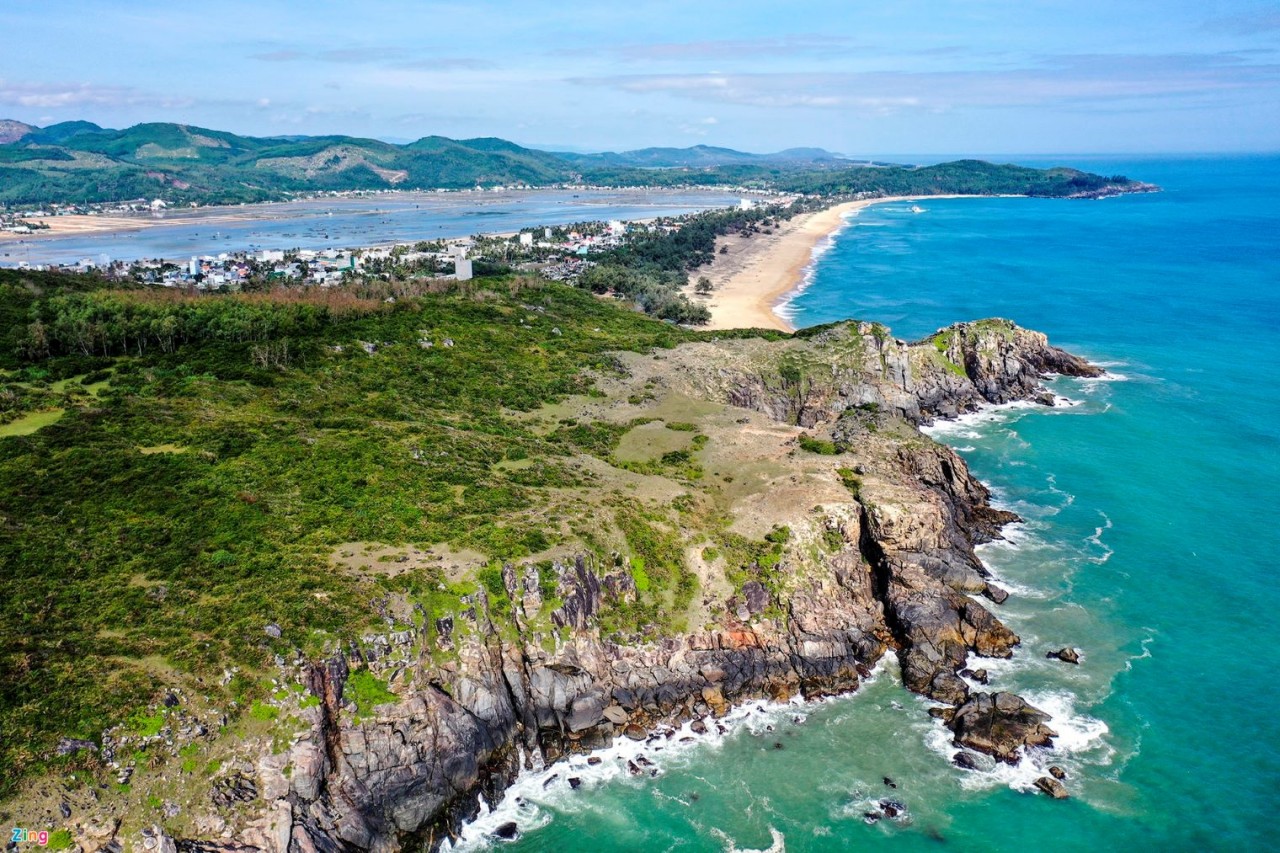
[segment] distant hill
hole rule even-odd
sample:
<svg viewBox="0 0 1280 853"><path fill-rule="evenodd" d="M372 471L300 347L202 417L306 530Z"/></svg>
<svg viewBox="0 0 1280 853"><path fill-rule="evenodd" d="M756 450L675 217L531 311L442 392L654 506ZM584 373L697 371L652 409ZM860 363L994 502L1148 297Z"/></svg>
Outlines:
<svg viewBox="0 0 1280 853"><path fill-rule="evenodd" d="M143 124L121 130L102 128L89 122L68 122L41 128L7 120L0 123L0 203L89 202L158 197L174 202L229 203L266 200L307 191L406 188L457 188L501 184L549 184L575 179L577 167L547 152L530 150L501 139L454 140L431 136L404 146L349 136L257 138L192 126L164 123Z"/></svg>
<svg viewBox="0 0 1280 853"><path fill-rule="evenodd" d="M905 167L848 159L819 148L794 148L768 155L704 145L589 154L536 150L494 137L458 140L432 135L403 145L351 136L255 137L173 123L147 123L117 131L79 120L41 128L10 120L0 120L0 203L14 205L105 202L158 197L172 203L224 204L273 200L316 191L461 188L502 185L541 186L573 182L618 186L655 185L728 185L833 194L864 192L998 192L1069 195L1114 184L1114 180L1079 172L1030 170L971 161L940 165L927 174Z"/></svg>
<svg viewBox="0 0 1280 853"><path fill-rule="evenodd" d="M20 122L12 120L0 120L0 144L6 144L17 141L33 132L36 128L30 125Z"/></svg>
<svg viewBox="0 0 1280 853"><path fill-rule="evenodd" d="M727 148L699 145L688 148L653 147L618 153L610 152L591 154L556 152L557 156L564 160L586 166L599 165L645 168L708 167L750 164L755 165L802 162L811 163L831 163L841 160L840 156L819 148L794 148L772 154L755 154Z"/></svg>

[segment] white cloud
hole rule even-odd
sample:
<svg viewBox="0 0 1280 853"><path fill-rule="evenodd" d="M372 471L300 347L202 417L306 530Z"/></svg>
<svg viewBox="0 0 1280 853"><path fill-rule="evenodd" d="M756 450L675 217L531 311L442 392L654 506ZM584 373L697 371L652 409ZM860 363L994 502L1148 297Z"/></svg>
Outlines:
<svg viewBox="0 0 1280 853"><path fill-rule="evenodd" d="M570 78L569 83L607 87L635 94L664 94L692 100L765 108L811 108L844 109L880 114L917 109L935 111L967 106L996 107L1117 105L1145 100L1208 97L1232 92L1280 87L1280 65L1259 63L1237 53L1211 54L1054 56L1011 69L916 72L911 71L666 74L620 75Z"/></svg>
<svg viewBox="0 0 1280 853"><path fill-rule="evenodd" d="M0 103L30 108L49 109L94 106L144 106L162 108L179 108L193 105L194 99L152 94L129 87L96 85L85 83L69 84L11 81L0 79Z"/></svg>

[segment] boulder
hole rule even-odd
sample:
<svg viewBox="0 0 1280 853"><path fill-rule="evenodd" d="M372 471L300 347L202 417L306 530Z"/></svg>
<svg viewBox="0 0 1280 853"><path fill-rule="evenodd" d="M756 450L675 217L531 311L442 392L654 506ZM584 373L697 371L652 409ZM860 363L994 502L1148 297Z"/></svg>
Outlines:
<svg viewBox="0 0 1280 853"><path fill-rule="evenodd" d="M1067 799L1069 795L1065 787L1061 782L1054 778L1046 776L1036 780L1035 787L1055 799Z"/></svg>
<svg viewBox="0 0 1280 853"><path fill-rule="evenodd" d="M742 595L749 614L753 615L763 612L769 606L769 594L765 587L757 581L751 580L745 583L742 588Z"/></svg>
<svg viewBox="0 0 1280 853"><path fill-rule="evenodd" d="M603 709L603 717L609 722L617 726L621 726L626 725L629 719L629 715L621 706L614 704Z"/></svg>
<svg viewBox="0 0 1280 853"><path fill-rule="evenodd" d="M571 710L565 721L570 731L577 732L594 726L600 722L605 708L605 700L602 691L598 688L574 699L571 706Z"/></svg>
<svg viewBox="0 0 1280 853"><path fill-rule="evenodd" d="M628 738L635 741L642 741L646 739L647 734L644 728L637 724L632 723L625 726L622 733Z"/></svg>
<svg viewBox="0 0 1280 853"><path fill-rule="evenodd" d="M59 741L57 748L57 754L61 756L72 754L81 750L88 750L95 751L98 749L97 744L92 741L88 740L73 738L64 738Z"/></svg>
<svg viewBox="0 0 1280 853"><path fill-rule="evenodd" d="M1055 765L1048 768L1049 773L1054 779L1061 780L1065 779L1067 774L1063 768Z"/></svg>
<svg viewBox="0 0 1280 853"><path fill-rule="evenodd" d="M954 756L952 760L953 764L961 769L973 771L980 770L981 766L978 761L977 757L972 753L967 751L961 751Z"/></svg>
<svg viewBox="0 0 1280 853"><path fill-rule="evenodd" d="M517 839L519 835L518 825L514 821L501 824L493 833L495 837L502 840L511 841Z"/></svg>

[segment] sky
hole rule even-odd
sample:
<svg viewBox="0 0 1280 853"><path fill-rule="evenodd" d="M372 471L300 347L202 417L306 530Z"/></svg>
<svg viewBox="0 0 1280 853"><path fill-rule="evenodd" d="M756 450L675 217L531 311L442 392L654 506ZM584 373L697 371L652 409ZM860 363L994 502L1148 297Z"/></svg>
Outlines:
<svg viewBox="0 0 1280 853"><path fill-rule="evenodd" d="M342 134L406 141L433 134L455 137L498 136L532 146L584 151L709 144L762 152L809 145L856 156L903 154L1265 152L1280 151L1280 2L1193 0L1048 0L937 2L910 0L627 2L556 0L440 3L427 0L305 0L61 0L0 3L0 116L39 125L81 118L114 128L150 121L179 122L249 135Z"/></svg>

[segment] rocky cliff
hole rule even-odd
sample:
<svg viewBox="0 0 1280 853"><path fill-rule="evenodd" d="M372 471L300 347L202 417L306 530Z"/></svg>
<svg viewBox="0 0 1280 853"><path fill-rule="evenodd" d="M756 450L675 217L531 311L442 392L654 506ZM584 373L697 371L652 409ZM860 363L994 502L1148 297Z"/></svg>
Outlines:
<svg viewBox="0 0 1280 853"><path fill-rule="evenodd" d="M721 488L732 530L743 539L784 524L791 539L742 566L708 550L686 552L702 587L687 629L663 634L609 630L610 615L634 603L638 576L623 555L577 551L545 565L507 565L499 588L479 588L457 613L430 613L418 630L372 639L304 667L308 691L319 701L303 711L308 730L285 750L239 772L237 784L253 787L255 808L217 840L176 842L185 850L355 851L434 850L485 800L495 801L519 772L626 737L645 739L671 724L694 719L711 724L733 704L755 698L817 697L856 690L882 655L896 654L906 687L941 703L934 713L954 732L956 743L1006 761L1055 737L1047 716L1012 694L971 689L986 678L967 669L972 657L1009 657L1020 640L989 609L1007 596L991 583L973 549L1017 517L989 506L989 493L954 452L925 438L915 427L986 404L1028 399L1053 403L1041 380L1050 372L1089 377L1101 371L1005 320L955 325L913 345L893 338L879 325L847 323L813 330L785 341L733 340L687 345L667 354L619 357L616 374L599 380L617 411L585 399L582 414L630 419L641 408L669 421L678 410L705 436L705 469L736 469ZM362 669L386 676L399 698L370 708L351 699L352 675ZM706 486L687 482L691 506Z"/></svg>

